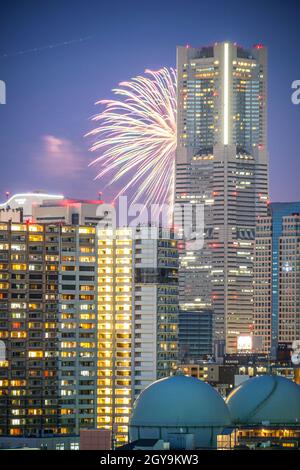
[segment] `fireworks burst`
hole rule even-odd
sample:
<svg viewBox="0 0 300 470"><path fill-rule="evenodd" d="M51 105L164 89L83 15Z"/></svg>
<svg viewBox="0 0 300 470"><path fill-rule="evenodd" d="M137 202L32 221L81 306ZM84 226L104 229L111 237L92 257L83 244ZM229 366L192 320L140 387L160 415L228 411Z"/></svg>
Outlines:
<svg viewBox="0 0 300 470"><path fill-rule="evenodd" d="M176 139L176 73L174 69L163 68L157 71L145 70L146 76L138 76L127 82L121 82L118 88L111 90L120 98L115 100L101 100L96 103L104 106L104 110L92 118L99 126L87 134L96 138L90 150L101 153L90 165L100 164L100 170L96 178L100 178L106 175L111 174L110 184L115 183L126 175L129 179L116 196L116 199L130 188L135 188L135 195L132 202L142 202L146 204L159 203L167 203L171 205L173 201Z"/></svg>

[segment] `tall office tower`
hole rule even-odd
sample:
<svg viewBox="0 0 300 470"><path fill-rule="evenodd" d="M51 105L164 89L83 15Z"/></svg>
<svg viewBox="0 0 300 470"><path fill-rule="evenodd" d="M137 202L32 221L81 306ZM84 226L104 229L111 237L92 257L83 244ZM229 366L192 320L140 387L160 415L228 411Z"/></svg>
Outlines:
<svg viewBox="0 0 300 470"><path fill-rule="evenodd" d="M269 207L268 215L258 218L256 232L254 266L254 335L257 346L257 351L269 354L273 357L276 357L278 345L284 343L291 346L294 340L299 340L300 336L300 201L290 203L272 203Z"/></svg>
<svg viewBox="0 0 300 470"><path fill-rule="evenodd" d="M179 281L181 310L198 311L209 308L213 309L213 337L215 354L220 355L226 350L229 354L237 351L237 340L240 335L248 334L253 316L252 289L253 248L256 217L266 213L268 193L267 111L266 106L267 56L265 47L258 45L249 50L228 42L222 42L209 47L193 48L188 46L177 48L178 100L175 205L175 226L181 226L184 212L189 206L196 208L198 203L204 205L204 246L200 249L182 242L180 257L181 261ZM194 232L199 232L195 209L186 218Z"/></svg>
<svg viewBox="0 0 300 470"><path fill-rule="evenodd" d="M98 375L98 426L113 430L115 440L117 444L127 442L128 422L133 401L137 394L147 385L158 378L170 375L176 364L177 354L177 327L178 293L177 281L178 267L176 241L162 232L157 240L144 238L143 228L134 238L130 228L120 228L115 231L105 230L98 230Z"/></svg>
<svg viewBox="0 0 300 470"><path fill-rule="evenodd" d="M0 364L0 435L21 436L46 436L56 434L79 434L79 427L96 427L97 355L97 292L95 288L97 273L97 259L96 228L89 226L63 226L57 225L0 223L0 338L6 346L6 357Z"/></svg>

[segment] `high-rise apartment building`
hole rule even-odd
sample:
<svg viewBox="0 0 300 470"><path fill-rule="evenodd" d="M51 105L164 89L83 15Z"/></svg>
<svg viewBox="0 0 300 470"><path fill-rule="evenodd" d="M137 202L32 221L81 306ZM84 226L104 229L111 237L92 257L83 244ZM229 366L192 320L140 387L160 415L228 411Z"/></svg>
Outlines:
<svg viewBox="0 0 300 470"><path fill-rule="evenodd" d="M148 385L156 379L171 375L177 363L178 331L178 263L177 242L162 230L153 228L156 233L153 239L149 238L150 229L146 228L136 229L134 236L131 228L120 228L115 231L109 230L98 230L98 359L98 427L112 429L117 443L127 442L128 422L134 398Z"/></svg>
<svg viewBox="0 0 300 470"><path fill-rule="evenodd" d="M56 254L59 250L59 242L56 235L58 228L27 224L10 224L0 223L0 339L4 342L6 349L5 361L0 363L0 434L14 436L37 436L56 433L59 427L57 326L58 314L57 304L59 293L58 270L59 263Z"/></svg>
<svg viewBox="0 0 300 470"><path fill-rule="evenodd" d="M6 345L6 357L0 361L0 436L25 436L78 435L80 428L106 428L112 430L117 443L126 442L129 415L133 401L143 388L159 378L171 375L177 363L178 347L178 261L177 243L173 235L162 229L148 228L135 229L135 238L131 229L98 229L91 225L33 224L10 223L0 223L0 340Z"/></svg>
<svg viewBox="0 0 300 470"><path fill-rule="evenodd" d="M14 436L44 436L56 434L79 434L79 427L96 427L97 399L96 395L97 387L97 257L96 228L89 226L66 226L28 223L30 224L0 223L0 338L6 346L6 358L0 364L0 434Z"/></svg>
<svg viewBox="0 0 300 470"><path fill-rule="evenodd" d="M300 201L290 203L272 203L269 207L268 215L257 219L254 265L254 333L258 352L262 352L276 357L277 348L281 342L291 346L294 341L300 339Z"/></svg>
<svg viewBox="0 0 300 470"><path fill-rule="evenodd" d="M128 423L131 406L132 380L132 364L131 359L132 339L133 301L133 248L129 229L123 229L115 233L111 230L100 230L98 235L98 358L97 427L109 429L113 432L116 439L121 442L126 442L128 431Z"/></svg>
<svg viewBox="0 0 300 470"><path fill-rule="evenodd" d="M133 358L134 362L134 387L133 394L134 398L147 386L156 380L171 375L174 371L178 358L178 324L179 320L178 303L178 254L177 243L173 235L167 230L153 227L137 229L135 238L134 267L134 318L133 322L134 336ZM151 232L152 237L148 236Z"/></svg>
<svg viewBox="0 0 300 470"><path fill-rule="evenodd" d="M45 436L56 433L67 434L78 434L80 427L95 427L97 407L97 291L96 287L97 271L97 257L96 228L89 226L69 226L34 224L2 224L0 226L0 338L6 345L6 358L0 365L0 431L1 435L22 436Z"/></svg>
<svg viewBox="0 0 300 470"><path fill-rule="evenodd" d="M98 326L97 317L97 249L96 228L91 226L76 226L61 226L59 232L59 289L58 322L57 328L58 334L58 376L60 415L60 433L65 434L79 434L80 428L95 428L97 411L97 330Z"/></svg>
<svg viewBox="0 0 300 470"><path fill-rule="evenodd" d="M188 311L213 310L213 338L216 354L221 355L224 351L236 353L238 336L250 333L253 315L253 249L256 218L266 213L268 193L267 110L267 55L265 47L258 45L249 50L229 42L222 42L212 46L196 48L188 47L178 47L177 54L178 86L178 107L175 198L175 225L180 227L185 209L188 205L196 208L198 203L204 205L204 244L201 249L193 248L182 242L179 281L181 309ZM197 233L196 211L187 217L193 231Z"/></svg>

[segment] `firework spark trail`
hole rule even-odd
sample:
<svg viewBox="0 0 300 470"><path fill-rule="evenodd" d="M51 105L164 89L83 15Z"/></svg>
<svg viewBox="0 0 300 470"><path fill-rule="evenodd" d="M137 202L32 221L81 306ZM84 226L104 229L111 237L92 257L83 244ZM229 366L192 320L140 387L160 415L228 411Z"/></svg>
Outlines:
<svg viewBox="0 0 300 470"><path fill-rule="evenodd" d="M161 203L168 203L172 207L174 187L174 177L176 138L176 73L174 69L163 68L157 71L145 70L146 76L138 76L127 82L121 82L118 88L111 90L121 99L101 100L96 103L104 106L104 110L91 119L99 125L86 135L96 137L90 151L101 153L90 165L100 164L100 171L95 178L100 178L108 174L112 175L109 184L115 183L123 177L128 176L128 181L118 193L116 198L125 193L129 188L136 187L136 192L132 202L140 201L146 204Z"/></svg>

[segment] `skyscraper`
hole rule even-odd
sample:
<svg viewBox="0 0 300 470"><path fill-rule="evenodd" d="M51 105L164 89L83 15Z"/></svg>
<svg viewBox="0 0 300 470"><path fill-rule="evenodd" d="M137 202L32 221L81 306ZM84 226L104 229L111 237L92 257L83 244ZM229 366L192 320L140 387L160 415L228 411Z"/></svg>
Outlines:
<svg viewBox="0 0 300 470"><path fill-rule="evenodd" d="M181 225L185 208L191 204L194 208L199 204L204 205L204 246L200 249L190 249L184 241L181 245L179 286L180 290L180 305L182 310L192 311L213 308L213 338L216 354L236 352L238 336L249 333L253 312L252 296L253 264L253 249L256 217L266 213L268 194L267 108L267 51L261 44L248 50L227 41L206 47L194 48L187 46L177 48L178 94L177 142L175 197L175 225ZM194 211L189 221L193 231L197 231L195 216Z"/></svg>
<svg viewBox="0 0 300 470"><path fill-rule="evenodd" d="M258 219L256 233L254 267L254 334L259 352L270 354L275 358L279 342L292 346L293 341L300 339L300 201L291 203L272 203L269 207L268 215Z"/></svg>

